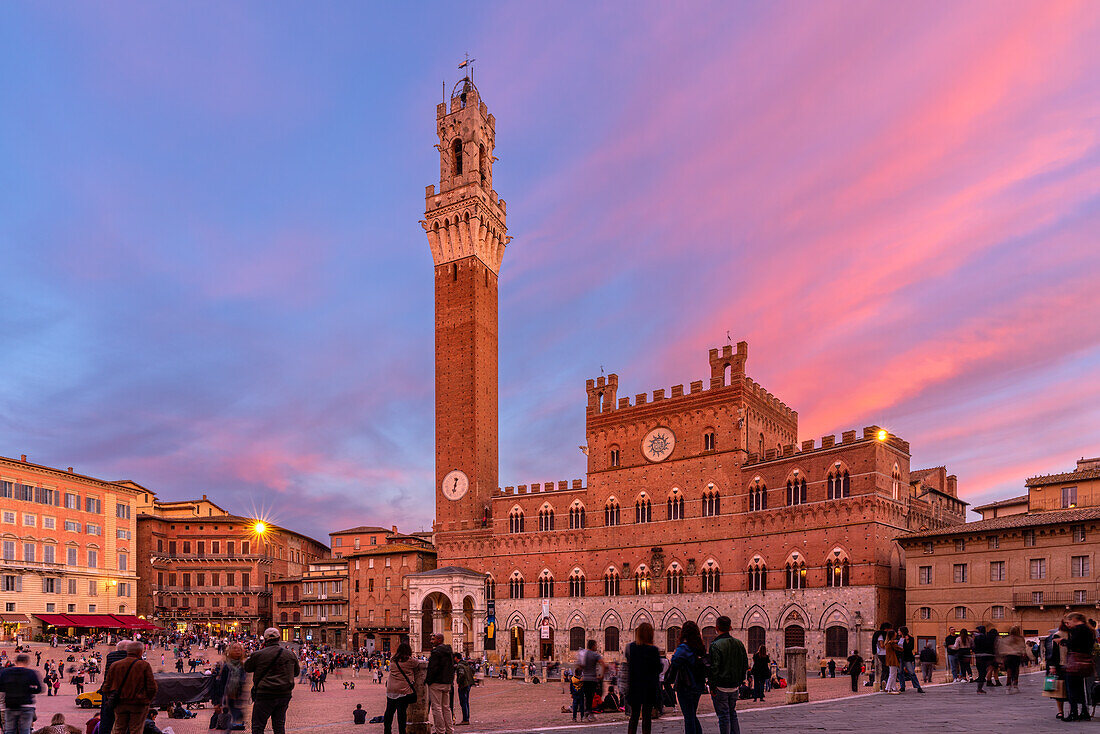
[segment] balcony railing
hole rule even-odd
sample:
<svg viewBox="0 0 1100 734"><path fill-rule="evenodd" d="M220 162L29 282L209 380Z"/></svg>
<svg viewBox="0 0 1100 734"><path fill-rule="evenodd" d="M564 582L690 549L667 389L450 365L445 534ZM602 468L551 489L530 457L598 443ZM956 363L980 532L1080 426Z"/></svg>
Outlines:
<svg viewBox="0 0 1100 734"><path fill-rule="evenodd" d="M1081 606L1094 606L1100 603L1100 593L1095 590L1085 590L1081 593L1074 591L1045 591L1040 591L1020 593L1013 593L1013 606L1018 607L1049 607L1062 606L1066 607Z"/></svg>
<svg viewBox="0 0 1100 734"><path fill-rule="evenodd" d="M1075 501L1072 505L1067 507L1062 497L1058 495L1045 499L1040 499L1033 496L1029 502L1029 507L1032 512L1093 507L1100 505L1100 492L1093 492L1078 492Z"/></svg>
<svg viewBox="0 0 1100 734"><path fill-rule="evenodd" d="M254 554L244 555L209 554L200 555L195 553L187 554L171 554L161 551L153 551L150 559L155 562L207 562L214 561L237 562L247 561L252 562L271 563L274 559L268 556Z"/></svg>

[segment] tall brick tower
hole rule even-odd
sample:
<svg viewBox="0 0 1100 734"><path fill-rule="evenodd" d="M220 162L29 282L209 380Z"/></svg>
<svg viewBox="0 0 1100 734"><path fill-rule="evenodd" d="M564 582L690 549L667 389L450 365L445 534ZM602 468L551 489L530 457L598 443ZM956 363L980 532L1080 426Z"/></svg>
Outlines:
<svg viewBox="0 0 1100 734"><path fill-rule="evenodd" d="M424 226L435 265L436 448L436 525L438 532L479 527L489 518L492 493L498 488L498 274L508 239L505 203L492 188L492 170L496 123L471 80L465 77L454 88L449 101L437 105L437 127L440 168L439 193L434 186L427 186Z"/></svg>

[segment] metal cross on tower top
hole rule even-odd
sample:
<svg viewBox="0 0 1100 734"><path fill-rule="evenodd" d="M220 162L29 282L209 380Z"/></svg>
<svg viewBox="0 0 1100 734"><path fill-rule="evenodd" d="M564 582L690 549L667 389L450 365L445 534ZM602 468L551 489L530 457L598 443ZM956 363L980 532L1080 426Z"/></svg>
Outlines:
<svg viewBox="0 0 1100 734"><path fill-rule="evenodd" d="M472 64L477 60L470 58L467 52L464 56L464 61L459 64L458 67L460 69L466 69L467 76L472 80Z"/></svg>

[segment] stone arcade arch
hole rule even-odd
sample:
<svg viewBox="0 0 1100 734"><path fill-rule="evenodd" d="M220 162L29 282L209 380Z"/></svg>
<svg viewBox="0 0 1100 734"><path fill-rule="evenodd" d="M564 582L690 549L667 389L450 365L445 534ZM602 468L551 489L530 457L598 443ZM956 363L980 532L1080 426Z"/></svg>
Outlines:
<svg viewBox="0 0 1100 734"><path fill-rule="evenodd" d="M479 657L484 650L487 617L486 582L488 575L457 566L448 566L432 570L408 575L409 600L410 643L415 651L426 650L431 633L440 633L452 648Z"/></svg>

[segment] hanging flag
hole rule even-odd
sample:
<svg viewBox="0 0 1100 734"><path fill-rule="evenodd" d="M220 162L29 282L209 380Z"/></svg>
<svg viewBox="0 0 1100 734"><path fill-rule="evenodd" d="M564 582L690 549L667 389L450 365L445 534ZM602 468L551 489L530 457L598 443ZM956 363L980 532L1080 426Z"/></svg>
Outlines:
<svg viewBox="0 0 1100 734"><path fill-rule="evenodd" d="M477 60L476 59L467 58L458 65L458 68L461 69L466 67L473 62Z"/></svg>

